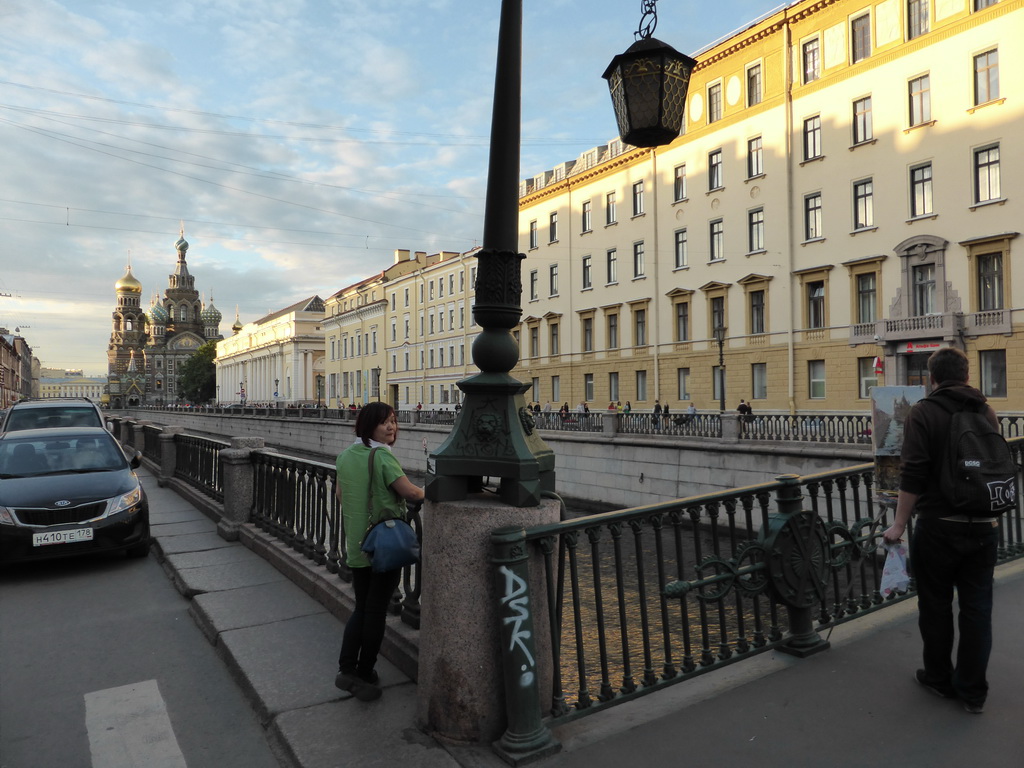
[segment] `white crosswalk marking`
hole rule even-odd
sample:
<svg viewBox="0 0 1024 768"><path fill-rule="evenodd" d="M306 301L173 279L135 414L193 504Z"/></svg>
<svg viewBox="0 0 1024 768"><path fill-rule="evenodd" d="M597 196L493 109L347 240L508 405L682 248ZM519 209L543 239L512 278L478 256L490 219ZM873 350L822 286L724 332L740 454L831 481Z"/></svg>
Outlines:
<svg viewBox="0 0 1024 768"><path fill-rule="evenodd" d="M176 739L156 679L85 694L86 720L93 768L188 768Z"/></svg>

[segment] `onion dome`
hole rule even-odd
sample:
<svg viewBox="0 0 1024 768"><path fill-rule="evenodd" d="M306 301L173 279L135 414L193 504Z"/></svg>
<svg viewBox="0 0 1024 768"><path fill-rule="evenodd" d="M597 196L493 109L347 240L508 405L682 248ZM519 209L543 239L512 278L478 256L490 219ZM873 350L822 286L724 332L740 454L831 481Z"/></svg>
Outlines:
<svg viewBox="0 0 1024 768"><path fill-rule="evenodd" d="M129 293L142 294L142 285L134 276L131 271L131 267L129 266L124 276L115 283L115 290L119 293L124 292Z"/></svg>
<svg viewBox="0 0 1024 768"><path fill-rule="evenodd" d="M151 307L148 313L151 322L156 325L166 325L169 321L169 314L166 308L162 304L154 303Z"/></svg>
<svg viewBox="0 0 1024 768"><path fill-rule="evenodd" d="M179 254L179 259L184 259L187 251L189 247L189 243L185 240L182 231L181 235L174 245L175 249Z"/></svg>
<svg viewBox="0 0 1024 768"><path fill-rule="evenodd" d="M204 325L219 325L222 319L222 315L215 307L211 297L211 302L200 312L200 318Z"/></svg>

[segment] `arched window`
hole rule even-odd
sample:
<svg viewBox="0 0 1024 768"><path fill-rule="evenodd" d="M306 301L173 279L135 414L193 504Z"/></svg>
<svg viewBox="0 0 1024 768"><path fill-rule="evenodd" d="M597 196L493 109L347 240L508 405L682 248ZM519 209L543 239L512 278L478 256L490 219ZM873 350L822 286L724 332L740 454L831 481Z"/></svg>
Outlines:
<svg viewBox="0 0 1024 768"><path fill-rule="evenodd" d="M129 318L125 320L125 331L133 331L134 327L133 320Z"/></svg>
<svg viewBox="0 0 1024 768"><path fill-rule="evenodd" d="M187 307L184 305L180 306L179 319L181 322L185 322L187 319Z"/></svg>

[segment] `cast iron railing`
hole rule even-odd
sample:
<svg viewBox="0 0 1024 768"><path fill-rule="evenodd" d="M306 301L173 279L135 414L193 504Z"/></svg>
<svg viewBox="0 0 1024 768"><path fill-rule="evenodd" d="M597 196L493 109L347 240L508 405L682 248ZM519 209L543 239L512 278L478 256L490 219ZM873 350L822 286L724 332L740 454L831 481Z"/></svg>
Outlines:
<svg viewBox="0 0 1024 768"><path fill-rule="evenodd" d="M324 567L347 583L353 578L346 563L347 549L341 508L335 493L335 467L329 464L287 457L270 451L254 451L251 456L254 474L252 521L257 527L278 539L313 563ZM420 565L416 564L403 570L402 597L396 599L391 612L400 614L403 622L418 629L420 613ZM422 538L420 511L411 511L408 520Z"/></svg>
<svg viewBox="0 0 1024 768"><path fill-rule="evenodd" d="M230 447L230 443L196 436L179 434L175 436L175 451L176 457L175 476L219 502L223 502L224 492L222 480L223 475L220 459L220 451Z"/></svg>
<svg viewBox="0 0 1024 768"><path fill-rule="evenodd" d="M143 453L146 458L156 462L161 462L160 434L164 431L160 427L150 424L143 425L143 436L144 440Z"/></svg>
<svg viewBox="0 0 1024 768"><path fill-rule="evenodd" d="M519 604L535 606L533 620L546 604L544 621L553 661L552 686L542 706L554 721L568 720L615 705L774 648L801 654L823 641L816 633L899 600L879 592L883 558L878 538L891 521L892 505L879 502L873 484L873 463L843 469L804 477L788 476L769 483L655 505L577 518L524 530L522 544L542 565L543 592ZM1016 509L1005 516L1000 531L1000 562L1024 556L1020 494ZM1010 442L1020 468L1024 438ZM499 533L495 534L495 563L500 562ZM500 547L510 547L506 528Z"/></svg>

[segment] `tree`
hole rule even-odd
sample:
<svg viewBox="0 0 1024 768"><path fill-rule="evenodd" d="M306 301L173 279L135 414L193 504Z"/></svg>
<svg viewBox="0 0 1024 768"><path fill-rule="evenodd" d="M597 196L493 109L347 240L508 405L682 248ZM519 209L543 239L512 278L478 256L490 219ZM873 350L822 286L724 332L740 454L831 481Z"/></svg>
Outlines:
<svg viewBox="0 0 1024 768"><path fill-rule="evenodd" d="M216 354L216 341L209 341L198 348L195 353L180 366L177 380L179 393L182 398L197 404L206 403L214 398L216 391L216 377L214 361Z"/></svg>

